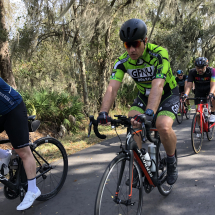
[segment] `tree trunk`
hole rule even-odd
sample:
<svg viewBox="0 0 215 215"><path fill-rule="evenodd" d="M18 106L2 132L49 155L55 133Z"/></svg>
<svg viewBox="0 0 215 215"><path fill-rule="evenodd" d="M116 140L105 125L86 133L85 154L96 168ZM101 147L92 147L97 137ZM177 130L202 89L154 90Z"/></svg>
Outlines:
<svg viewBox="0 0 215 215"><path fill-rule="evenodd" d="M83 90L84 106L84 110L87 116L89 115L89 105L88 90L87 86L86 71L85 66L84 55L82 49L82 42L79 34L80 34L79 30L79 26L77 22L77 20L74 20L76 31L76 37L74 39L75 42L77 47L78 61L79 62L82 85ZM77 7L76 9L74 4L73 8L74 10L74 14L77 19Z"/></svg>
<svg viewBox="0 0 215 215"><path fill-rule="evenodd" d="M9 44L7 40L8 34L7 35L7 30L5 26L4 9L3 1L1 0L0 1L0 73L3 80L5 81L14 88L16 89L16 86L15 79L12 72L11 63L9 53Z"/></svg>

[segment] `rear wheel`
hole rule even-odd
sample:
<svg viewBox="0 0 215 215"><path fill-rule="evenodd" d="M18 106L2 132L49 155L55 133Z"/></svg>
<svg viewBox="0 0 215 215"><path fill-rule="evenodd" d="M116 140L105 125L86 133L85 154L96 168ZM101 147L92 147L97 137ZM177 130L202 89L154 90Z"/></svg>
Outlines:
<svg viewBox="0 0 215 215"><path fill-rule="evenodd" d="M215 126L211 127L213 128L210 128L208 132L206 132L208 140L211 141L213 138L214 130ZM212 124L213 123L209 123L208 127L210 127Z"/></svg>
<svg viewBox="0 0 215 215"><path fill-rule="evenodd" d="M112 160L112 162L108 166L104 173L99 186L96 198L95 206L94 211L94 215L108 215L112 214L131 215L141 215L143 198L143 193L142 178L140 169L136 161L134 159L133 168L137 170L138 174L137 173L138 180L136 188L132 188L132 194L131 201L135 205L126 205L126 202L129 198L129 186L125 185L129 177L129 166L130 158L122 153ZM116 192L118 182L119 184L119 190L120 191ZM119 182L121 177L121 183Z"/></svg>
<svg viewBox="0 0 215 215"><path fill-rule="evenodd" d="M201 149L202 145L203 137L203 120L201 125L201 129L200 131L200 127L197 121L197 119L198 119L200 123L200 115L198 114L194 114L193 121L192 119L191 134L191 140L193 149L195 153L199 153Z"/></svg>
<svg viewBox="0 0 215 215"><path fill-rule="evenodd" d="M49 137L45 137L37 140L31 145L32 153L36 161L36 183L41 192L41 196L37 198L38 199L36 200L43 201L50 199L56 195L59 192L63 185L65 181L67 176L68 166L68 161L66 152L62 144L57 140L53 138Z"/></svg>

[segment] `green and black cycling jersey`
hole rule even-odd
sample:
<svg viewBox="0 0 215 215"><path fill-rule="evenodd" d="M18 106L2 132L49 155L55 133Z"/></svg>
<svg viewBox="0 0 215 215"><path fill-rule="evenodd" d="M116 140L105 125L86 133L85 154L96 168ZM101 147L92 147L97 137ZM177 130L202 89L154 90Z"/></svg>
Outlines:
<svg viewBox="0 0 215 215"><path fill-rule="evenodd" d="M177 84L171 70L168 53L166 49L154 44L147 43L146 47L141 57L136 60L132 60L129 56L127 52L126 52L117 59L114 65L113 71L110 80L116 80L122 82L125 73L127 73L134 79L141 94L148 96L151 88L152 87L151 83L153 79L161 78L165 80L163 91L163 95L168 93L177 86Z"/></svg>

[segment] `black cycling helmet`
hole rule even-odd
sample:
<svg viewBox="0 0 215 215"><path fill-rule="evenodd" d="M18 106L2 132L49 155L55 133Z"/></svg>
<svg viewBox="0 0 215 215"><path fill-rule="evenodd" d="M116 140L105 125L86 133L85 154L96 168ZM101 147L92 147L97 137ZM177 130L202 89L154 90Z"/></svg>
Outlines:
<svg viewBox="0 0 215 215"><path fill-rule="evenodd" d="M124 42L130 42L134 41L138 39L145 39L145 38L147 34L147 28L145 23L140 19L129 19L121 26L120 33L120 39Z"/></svg>
<svg viewBox="0 0 215 215"><path fill-rule="evenodd" d="M178 70L176 73L178 74L176 75L183 74L183 71L182 70Z"/></svg>
<svg viewBox="0 0 215 215"><path fill-rule="evenodd" d="M203 67L208 65L208 59L205 57L199 57L197 58L196 58L195 62L195 66L199 67Z"/></svg>

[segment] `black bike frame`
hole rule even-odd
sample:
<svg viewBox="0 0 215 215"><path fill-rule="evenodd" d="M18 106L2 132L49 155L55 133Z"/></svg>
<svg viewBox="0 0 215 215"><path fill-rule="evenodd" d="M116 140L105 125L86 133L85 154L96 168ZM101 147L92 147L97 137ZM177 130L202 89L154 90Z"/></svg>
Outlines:
<svg viewBox="0 0 215 215"><path fill-rule="evenodd" d="M22 172L24 169L21 159L19 157L18 163L17 176L16 181L17 182L13 183L7 179L7 178L3 176L5 175L0 174L0 182L9 188L17 193L19 192L20 186L20 185L24 187L25 187L27 182L23 183L21 181L21 176ZM0 140L0 144L3 144L8 143L11 141L7 139L8 140Z"/></svg>
<svg viewBox="0 0 215 215"><path fill-rule="evenodd" d="M5 176L0 173L0 182L6 186L10 189L18 193L20 192L20 188L22 187L25 189L27 189L27 177L24 168L21 158L19 158L18 161L18 168L16 174L16 179L15 183L13 183L6 178ZM36 179L40 177L49 171L53 167L50 167L49 163L39 154L34 149L33 143L31 146L30 144L31 151L36 153L45 163L49 166L46 171L44 171L40 174L36 176ZM0 140L0 144L10 143L10 140L8 139L4 140ZM41 167L41 165L39 161L35 156L33 153L33 155L35 159ZM37 172L38 173L39 169Z"/></svg>

